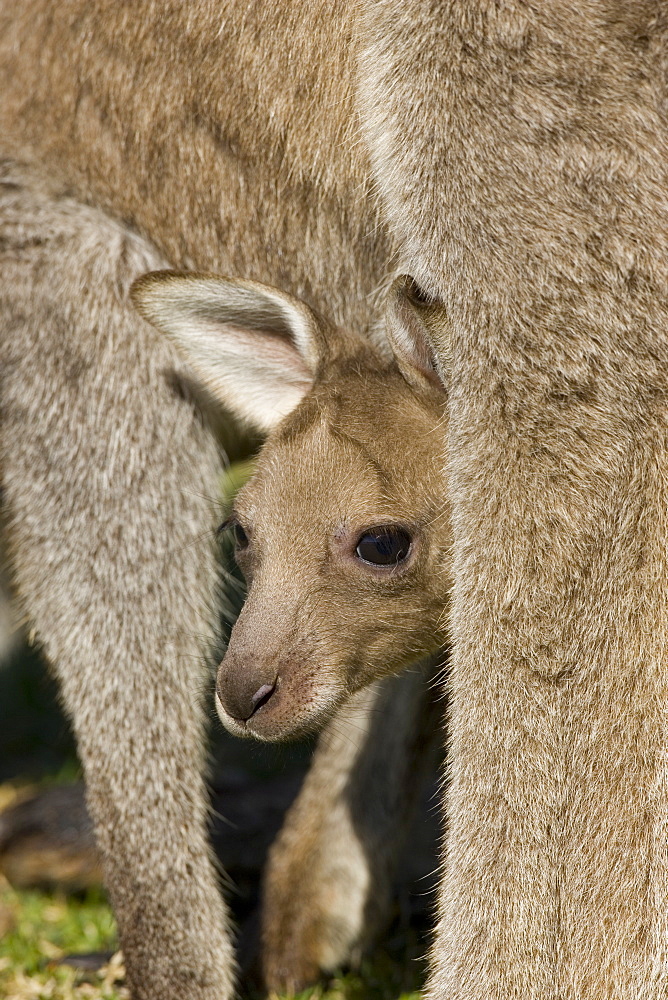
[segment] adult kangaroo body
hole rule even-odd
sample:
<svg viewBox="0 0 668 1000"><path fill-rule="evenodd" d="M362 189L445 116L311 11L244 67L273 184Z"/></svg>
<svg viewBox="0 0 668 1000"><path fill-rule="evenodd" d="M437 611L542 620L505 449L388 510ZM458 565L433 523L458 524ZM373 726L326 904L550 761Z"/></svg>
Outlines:
<svg viewBox="0 0 668 1000"><path fill-rule="evenodd" d="M281 5L67 2L0 4L0 141L6 161L2 197L3 416L14 451L2 450L4 486L14 524L17 583L38 622L60 623L45 639L75 721L134 990L138 996L221 997L229 988L230 959L202 836L203 808L197 780L198 692L185 633L204 630L198 616L213 574L208 555L188 545L207 523L207 506L197 499L215 475L215 455L187 405L168 393L162 374L174 357L130 311L124 291L139 271L165 264L238 274L281 286L341 322L374 336L377 317L373 292L398 265L445 304L452 334L450 469L455 541L450 788L446 804L448 837L430 996L435 998L663 997L668 973L665 724L667 277L666 142L663 96L664 25L653 3L597 6L476 2ZM144 784L140 818L128 800ZM176 637L167 647L157 625L169 625ZM67 574L73 551L82 579ZM127 734L126 751L104 758Z"/></svg>

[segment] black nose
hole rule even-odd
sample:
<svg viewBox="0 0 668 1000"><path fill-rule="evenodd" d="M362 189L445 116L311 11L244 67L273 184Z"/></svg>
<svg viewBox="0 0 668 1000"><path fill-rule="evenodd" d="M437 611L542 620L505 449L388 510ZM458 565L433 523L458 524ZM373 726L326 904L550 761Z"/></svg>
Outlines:
<svg viewBox="0 0 668 1000"><path fill-rule="evenodd" d="M224 708L234 720L246 722L270 701L276 690L278 681L278 676L268 683L264 682L258 687L258 678L242 671L224 671L221 667L217 682L217 694Z"/></svg>

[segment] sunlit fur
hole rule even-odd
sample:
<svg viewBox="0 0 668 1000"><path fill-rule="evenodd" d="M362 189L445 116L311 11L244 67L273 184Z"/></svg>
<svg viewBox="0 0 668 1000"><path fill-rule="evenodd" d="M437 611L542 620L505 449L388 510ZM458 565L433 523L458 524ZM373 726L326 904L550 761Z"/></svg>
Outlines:
<svg viewBox="0 0 668 1000"><path fill-rule="evenodd" d="M210 401L255 430L268 432L250 482L241 490L228 523L242 538L236 553L249 590L218 673L216 707L225 725L234 733L272 741L318 729L353 693L439 649L445 640L446 609L451 582L452 540L443 476L447 390L431 362L431 336L423 321L423 310L409 301L402 278L389 297L384 319L393 343L401 344L401 369L353 331L336 328L300 302L269 286L216 276L162 271L141 277L130 292L138 311L174 342ZM362 535L380 525L401 527L410 542L404 558L390 566L374 566L357 557L357 545ZM259 690L272 695L256 711L254 697Z"/></svg>
<svg viewBox="0 0 668 1000"><path fill-rule="evenodd" d="M3 487L11 509L16 581L56 667L75 725L135 996L217 1000L230 994L230 964L202 833L195 670L176 635L197 631L195 610L207 602L211 563L187 542L209 524L201 493L213 491L215 459L187 402L169 394L162 378L175 359L127 309L123 290L143 268L192 266L269 282L303 298L338 323L381 337L377 290L399 266L446 306L452 338L449 463L455 551L451 739L444 877L429 996L434 1000L551 1000L555 997L655 1000L665 995L668 958L665 718L667 301L666 17L657 0L581 2L471 0L283 3L120 3L102 0L1 0L0 10L0 143L7 166L1 191Z"/></svg>

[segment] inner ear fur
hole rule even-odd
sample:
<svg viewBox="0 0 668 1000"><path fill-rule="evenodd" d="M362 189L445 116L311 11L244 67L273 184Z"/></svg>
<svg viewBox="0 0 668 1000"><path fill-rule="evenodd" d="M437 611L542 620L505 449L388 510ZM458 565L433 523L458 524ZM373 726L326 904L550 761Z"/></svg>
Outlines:
<svg viewBox="0 0 668 1000"><path fill-rule="evenodd" d="M444 306L423 293L411 276L403 274L395 280L389 290L385 313L386 334L401 373L412 386L420 391L436 388L444 391L449 383L450 367L449 334Z"/></svg>
<svg viewBox="0 0 668 1000"><path fill-rule="evenodd" d="M173 342L192 370L198 382L213 400L256 431L266 433L296 407L311 387L325 352L325 337L321 321L305 303L272 287L252 281L217 276L158 270L142 276L131 286L131 298L139 313Z"/></svg>

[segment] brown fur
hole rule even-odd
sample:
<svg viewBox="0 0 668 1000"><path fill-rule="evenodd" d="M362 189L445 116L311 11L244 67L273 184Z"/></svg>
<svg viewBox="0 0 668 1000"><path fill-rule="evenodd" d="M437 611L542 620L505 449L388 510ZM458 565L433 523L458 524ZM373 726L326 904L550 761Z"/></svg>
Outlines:
<svg viewBox="0 0 668 1000"><path fill-rule="evenodd" d="M356 369L344 375L337 364L303 405L311 410L308 421L298 410L263 448L254 477L237 498L234 509L245 525L253 524L253 538L249 550L238 556L252 584L217 680L220 693L241 680L257 689L280 671L280 688L247 726L252 735L271 740L312 727L353 692L437 649L443 640L444 609L450 587L451 537L449 521L442 508L442 442L438 399L417 400L398 374L380 363L367 367L371 358L359 358ZM348 554L363 528L390 521L416 528L412 533L418 552L409 572L380 575L360 568Z"/></svg>
<svg viewBox="0 0 668 1000"><path fill-rule="evenodd" d="M207 601L216 580L209 531L215 513L206 497L215 494L217 451L189 402L165 376L178 366L171 349L145 324L139 324L127 296L132 277L160 260L146 245L97 211L26 182L25 175L5 170L0 179L3 221L1 307L4 329L1 351L2 447L0 458L16 587L60 682L64 703L72 718L112 902L117 913L134 994L156 996L156 982L180 996L214 995L231 986L232 952L222 930L225 919L205 837L206 804L202 780L201 641L210 617ZM143 517L128 514L144 504ZM73 280L78 282L79 294L71 298Z"/></svg>
<svg viewBox="0 0 668 1000"><path fill-rule="evenodd" d="M665 17L656 4L449 5L441 25L410 11L411 46L404 45L410 19L370 7L372 40L366 89L378 181L405 245L409 270L447 302L452 338L450 467L455 525L455 584L452 624L456 647L452 678L452 762L445 869L431 996L440 998L511 997L653 998L665 995L668 973L665 825L668 808L665 755L666 487L666 375L668 154L662 82L653 59L665 44ZM424 95L408 123L402 109L407 85ZM428 86L438 73L450 80L448 88ZM423 135L429 134L429 157L418 152Z"/></svg>
<svg viewBox="0 0 668 1000"><path fill-rule="evenodd" d="M142 276L130 292L138 311L178 345L209 405L218 405L268 436L257 458L253 476L237 496L232 513L221 529L236 532L236 556L248 583L248 594L217 675L216 706L222 722L235 734L274 741L322 726L343 705L343 709L326 728L310 773L273 850L266 881L262 921L262 970L269 989L296 990L359 953L383 923L395 864L419 784L419 768L439 729L422 668L393 683L375 683L432 653L431 669L439 663L451 575L451 528L443 498L443 428L447 395L435 367L427 321L438 322L437 308L412 302L405 280L397 280L388 298L384 324L398 359L390 361L352 331L334 328L292 297L257 282L167 271ZM359 543L393 528L403 532L407 544L387 566L361 557Z"/></svg>
<svg viewBox="0 0 668 1000"><path fill-rule="evenodd" d="M453 362L449 433L455 555L449 832L431 996L435 1000L579 997L652 1000L665 994L668 964L665 741L666 499L666 226L665 13L660 3L446 2L289 5L143 3L135 8L101 0L57 3L4 1L0 6L0 133L4 155L34 163L39 176L62 184L70 200L37 193L21 172L14 234L3 238L3 294L12 298L10 333L22 359L44 355L38 333L49 328L89 341L97 317L147 344L105 369L111 399L101 411L120 435L128 407L111 405L134 372L146 371L155 343L115 296L117 263L105 254L91 272L94 240L120 231L102 212L133 227L175 266L196 266L271 281L360 332L378 329L373 292L396 261L446 304L452 332ZM181 451L158 449L147 478L131 480L119 508L138 537L150 526L160 540L177 525L159 513L142 517L136 499L167 488L163 466L209 467L188 442ZM34 487L23 535L42 531L30 561L39 578L47 554L78 546L80 532L54 539L42 495L61 460ZM195 848L196 883L205 887L203 952L214 986L198 995L221 996L224 978L213 958L211 907L200 848ZM25 415L39 428L53 369L26 391ZM91 678L108 676L118 655L115 633L95 675L86 667L91 710L104 699ZM134 570L111 545L102 564L113 588ZM143 394L147 444L164 441L164 422ZM98 465L100 431L86 419L93 443L81 452L82 476ZM145 623L131 655L159 662ZM55 433L55 443L81 435L74 422ZM156 995L151 963L140 995ZM186 412L155 389L159 406ZM61 231L62 205L77 224ZM97 810L103 837L112 818ZM180 939L194 949L195 926ZM28 512L25 489L14 499Z"/></svg>
<svg viewBox="0 0 668 1000"><path fill-rule="evenodd" d="M249 588L218 673L216 703L221 719L232 732L268 740L281 739L320 727L353 693L439 649L444 639L444 613L451 584L451 533L443 481L443 438L447 393L433 363L430 333L423 320L434 311L411 302L404 279L398 280L389 297L385 317L388 335L402 363L388 359L352 331L333 327L300 301L264 284L215 276L161 271L141 277L130 290L138 311L177 345L206 399L268 436L258 455L253 476L236 497L232 514L221 528L235 532L237 558ZM403 538L390 560L373 544L367 559L359 545L374 539L382 545Z"/></svg>

